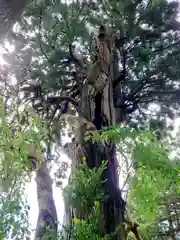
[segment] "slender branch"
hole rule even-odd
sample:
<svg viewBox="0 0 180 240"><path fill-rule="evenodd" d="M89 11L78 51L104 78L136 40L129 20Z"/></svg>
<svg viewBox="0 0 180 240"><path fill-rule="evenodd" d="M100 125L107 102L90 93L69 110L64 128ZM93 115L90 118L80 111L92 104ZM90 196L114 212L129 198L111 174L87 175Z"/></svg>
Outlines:
<svg viewBox="0 0 180 240"><path fill-rule="evenodd" d="M123 57L123 61L122 66L123 64L123 69L120 73L120 74L118 78L114 80L113 85L114 89L120 82L125 82L126 74L126 73L128 70L126 67L126 62L128 58L127 55L129 53L139 44L139 41L136 39L133 44L133 45L130 46L127 50L123 51L122 55Z"/></svg>
<svg viewBox="0 0 180 240"><path fill-rule="evenodd" d="M171 44L170 44L165 47L157 49L155 49L155 50L150 52L149 55L153 54L154 53L160 52L172 47L175 46L180 43L180 40L179 40L175 42Z"/></svg>
<svg viewBox="0 0 180 240"><path fill-rule="evenodd" d="M78 107L78 103L74 98L67 96L55 96L53 97L47 97L49 98L45 101L48 103L55 104L59 103L58 104L62 102L62 101L66 101L70 102L76 107Z"/></svg>
<svg viewBox="0 0 180 240"><path fill-rule="evenodd" d="M148 82L149 80L149 78L147 77L145 78L141 81L140 80L135 88L134 89L136 90L132 91L132 94L131 92L130 96L132 99L136 94L137 96L138 92L142 91L142 90Z"/></svg>
<svg viewBox="0 0 180 240"><path fill-rule="evenodd" d="M129 172L128 172L125 180L123 184L123 185L120 190L122 190L120 191L124 190L124 186L125 187L127 183L134 171L134 170L129 171L132 166L132 164L131 164L128 169Z"/></svg>
<svg viewBox="0 0 180 240"><path fill-rule="evenodd" d="M49 59L47 55L43 49L41 42L43 41L41 41L41 37L42 23L42 18L43 10L41 7L40 11L39 22L39 43L42 54L43 54L49 63L50 63Z"/></svg>
<svg viewBox="0 0 180 240"><path fill-rule="evenodd" d="M125 51L127 54L133 51L136 46L140 43L140 40L139 39L135 39L133 44L129 47L128 47L126 51Z"/></svg>
<svg viewBox="0 0 180 240"><path fill-rule="evenodd" d="M125 77L125 73L123 69L120 73L119 77L118 78L114 80L113 84L113 88L115 88L120 82L124 81Z"/></svg>

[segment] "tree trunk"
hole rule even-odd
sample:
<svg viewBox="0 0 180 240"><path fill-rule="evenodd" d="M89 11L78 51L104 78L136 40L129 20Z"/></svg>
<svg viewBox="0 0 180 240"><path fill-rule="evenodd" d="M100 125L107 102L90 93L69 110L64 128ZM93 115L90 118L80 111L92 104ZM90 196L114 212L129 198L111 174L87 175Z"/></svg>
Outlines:
<svg viewBox="0 0 180 240"><path fill-rule="evenodd" d="M114 70L112 62L112 53L111 42L109 42L104 27L101 26L97 41L97 61L94 65L94 67L89 75L88 81L83 85L80 103L80 110L79 112L80 116L84 117L90 122L94 124L97 130L103 129L102 127L114 125L116 123L115 116L115 110L113 100L113 91L112 86L114 78ZM103 160L107 161L107 168L103 175L106 180L104 184L104 190L108 198L101 203L101 231L105 234L110 234L115 233L118 226L124 222L125 203L121 197L121 193L119 189L117 168L116 149L115 145L111 142L105 143L99 143L86 142L80 143L82 151L86 157L88 166L91 168L100 166ZM122 226L118 234L114 234L114 240L125 240L125 232ZM72 162L76 162L80 160L80 157L76 158L74 153L72 157ZM70 217L71 213L68 214ZM78 139L76 139L77 143Z"/></svg>
<svg viewBox="0 0 180 240"><path fill-rule="evenodd" d="M39 208L39 212L36 230L35 236L35 240L56 239L57 231L57 214L55 205L53 197L52 182L52 180L49 174L46 161L44 161L39 169L36 174L37 192L38 202Z"/></svg>

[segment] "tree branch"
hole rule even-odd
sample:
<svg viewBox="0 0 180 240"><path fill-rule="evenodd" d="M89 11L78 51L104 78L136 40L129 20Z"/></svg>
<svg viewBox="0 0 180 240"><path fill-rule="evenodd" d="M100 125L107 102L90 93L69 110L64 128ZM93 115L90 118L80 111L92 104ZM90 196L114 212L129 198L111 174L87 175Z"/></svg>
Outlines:
<svg viewBox="0 0 180 240"><path fill-rule="evenodd" d="M170 44L165 47L157 49L155 49L155 50L150 52L149 55L153 54L154 53L160 52L172 47L175 46L180 43L180 40L179 40L175 42L171 44Z"/></svg>
<svg viewBox="0 0 180 240"><path fill-rule="evenodd" d="M48 100L47 98L46 103L55 104L57 105L58 104L62 102L63 101L67 101L72 103L76 108L78 107L78 103L74 98L67 96L55 96L53 97L48 97Z"/></svg>
<svg viewBox="0 0 180 240"><path fill-rule="evenodd" d="M113 88L115 88L119 83L124 81L125 79L125 72L123 69L120 73L120 74L118 78L114 80L113 84Z"/></svg>
<svg viewBox="0 0 180 240"><path fill-rule="evenodd" d="M41 7L40 11L39 22L39 43L42 54L44 55L48 62L49 63L50 63L49 59L42 46L41 41L42 43L41 39L41 35L42 23L42 18L43 10Z"/></svg>

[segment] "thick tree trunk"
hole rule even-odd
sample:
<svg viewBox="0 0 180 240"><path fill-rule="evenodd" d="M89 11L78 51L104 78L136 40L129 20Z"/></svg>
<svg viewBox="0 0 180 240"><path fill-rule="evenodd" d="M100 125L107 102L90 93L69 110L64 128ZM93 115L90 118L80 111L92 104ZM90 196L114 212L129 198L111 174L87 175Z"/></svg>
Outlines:
<svg viewBox="0 0 180 240"><path fill-rule="evenodd" d="M90 145L85 147L87 153L87 161L90 168L94 167L98 167L102 164L102 160L106 160L107 162L107 168L105 172L104 173L103 179L107 179L106 180L104 184L104 191L108 198L102 203L102 213L101 211L102 217L101 215L102 223L102 232L107 234L111 234L115 232L117 227L120 223L124 222L124 215L125 203L121 197L121 193L118 187L117 168L115 167L116 163L116 154L114 145L104 146L103 145L99 143L95 143L95 144L90 143L88 144ZM122 227L122 231L118 234L114 236L114 239L124 239L124 232Z"/></svg>
<svg viewBox="0 0 180 240"><path fill-rule="evenodd" d="M83 86L81 94L80 109L79 114L90 122L94 124L96 129L100 130L104 127L114 125L116 122L115 111L113 97L113 81L115 77L115 72L118 69L114 69L113 58L112 45L108 38L105 28L101 26L97 40L97 60L94 65L94 69L92 69L92 73L90 73L86 83ZM101 232L104 234L110 234L115 233L117 227L122 226L119 231L119 233L112 236L114 240L125 240L125 232L123 226L124 219L125 203L121 197L121 193L119 189L117 168L116 149L115 145L111 142L106 142L102 143L98 142L94 143L90 142L83 143L80 143L82 151L86 157L88 166L91 168L100 166L103 160L107 161L107 168L103 175L106 180L104 184L104 190L107 196L106 200L101 203ZM74 163L78 161L82 158L76 158L75 153L70 157ZM70 212L67 214L72 217ZM68 207L66 207L67 211Z"/></svg>
<svg viewBox="0 0 180 240"><path fill-rule="evenodd" d="M4 37L8 32L15 22L19 20L22 13L24 9L28 4L31 1L29 0L0 0L0 39Z"/></svg>
<svg viewBox="0 0 180 240"><path fill-rule="evenodd" d="M93 143L91 142L87 142L82 144L76 145L76 150L74 146L74 152L73 150L72 143L69 147L69 155L74 163L72 167L72 170L80 164L83 156L86 156L87 163L90 168L97 167L101 165L103 160L108 160L107 170L104 172L103 179L107 179L104 184L104 189L105 193L108 198L101 204L101 229L102 235L106 233L107 234L111 234L115 232L120 223L124 222L124 212L125 204L121 196L121 192L118 188L117 169L113 165L114 158L115 154L115 150L113 145L111 146L105 146L101 143L97 142ZM86 218L80 213L79 213L77 209L74 209L65 202L65 208L64 225L72 225L72 217L75 216L81 218ZM123 228L118 234L114 236L114 239L124 239L125 235ZM109 159L113 162L109 165ZM69 236L66 233L65 236Z"/></svg>
<svg viewBox="0 0 180 240"><path fill-rule="evenodd" d="M39 208L39 212L36 230L35 236L35 240L56 239L57 229L57 216L55 204L53 197L52 182L52 180L49 174L46 161L44 161L39 169L36 174L37 192L38 202Z"/></svg>

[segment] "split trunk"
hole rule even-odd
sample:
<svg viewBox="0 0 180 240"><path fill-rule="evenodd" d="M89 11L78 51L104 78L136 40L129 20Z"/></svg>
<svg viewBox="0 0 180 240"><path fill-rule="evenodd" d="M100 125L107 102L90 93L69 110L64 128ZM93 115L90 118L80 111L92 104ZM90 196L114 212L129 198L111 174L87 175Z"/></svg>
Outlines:
<svg viewBox="0 0 180 240"><path fill-rule="evenodd" d="M89 141L77 144L78 139L76 139L76 154L71 155L72 162L77 165L83 155L87 158L87 163L90 168L99 167L103 160L107 161L107 168L103 175L106 180L104 184L104 190L108 198L101 203L101 232L104 234L110 234L115 233L118 226L124 222L124 217L125 203L122 198L119 188L119 180L117 170L116 145L111 142L99 142L93 143ZM91 94L89 94L89 83L88 81L84 84L81 92L80 109L79 115L86 118L90 122L94 124L97 130L100 130L104 127L108 127L116 123L115 111L113 97L113 83L117 70L117 61L113 62L112 47L111 52L108 48L107 41L105 34L103 36L99 32L97 60L99 63L98 73L95 77L93 86L91 86ZM122 228L118 234L114 234L113 239L116 240L125 240L125 232L122 226ZM77 208L72 215L73 210L70 211L68 207L66 210L66 224L67 222L67 215L70 218L77 213ZM77 148L82 150L78 152ZM69 224L71 221L69 218Z"/></svg>

